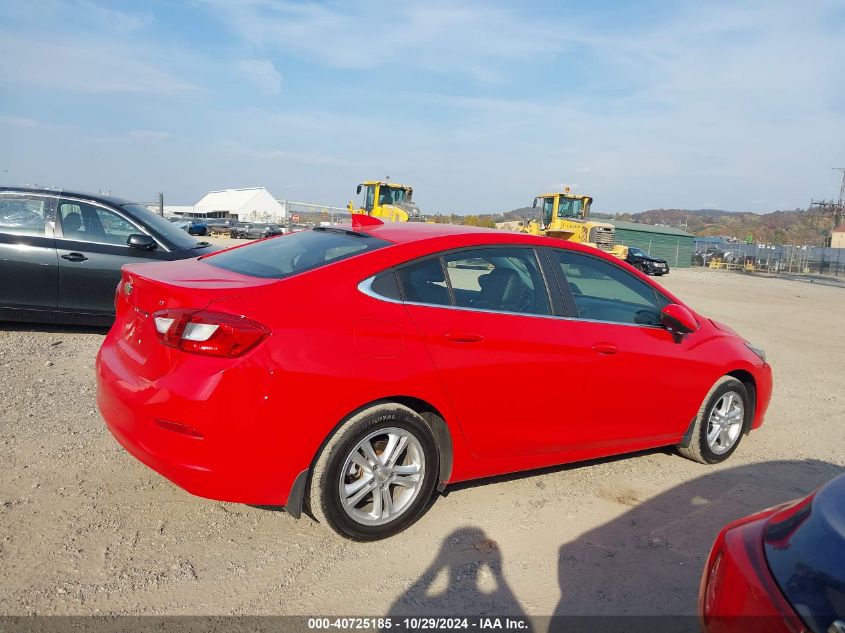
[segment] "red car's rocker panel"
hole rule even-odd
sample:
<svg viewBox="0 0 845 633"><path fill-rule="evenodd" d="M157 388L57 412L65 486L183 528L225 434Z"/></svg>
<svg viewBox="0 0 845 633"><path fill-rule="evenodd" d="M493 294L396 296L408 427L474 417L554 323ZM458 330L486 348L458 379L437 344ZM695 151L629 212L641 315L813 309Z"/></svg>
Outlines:
<svg viewBox="0 0 845 633"><path fill-rule="evenodd" d="M258 505L284 505L298 516L318 476L345 477L352 501L359 486L363 493L381 476L390 485L418 488L674 444L686 455L703 441L700 409L714 397L711 427L720 421L732 453L739 435L761 425L771 394L771 369L737 334L687 309L679 300L633 268L587 247L524 235L428 225L311 231L240 246L210 257L176 263L126 266L116 297L117 318L97 357L98 405L113 435L135 457L194 495ZM513 254L536 266L535 292L548 294L544 315L469 306L424 303L401 296L398 270L421 259L467 250L475 258L464 268L443 267L443 280L424 279L442 297L457 297L453 285L503 267L512 282L532 284ZM694 322L688 332L657 324L614 323L582 317L555 256L563 251L585 257L585 265L609 266L627 283L669 305ZM384 403L400 404L409 419L379 418L354 423L352 429L385 428L384 440L373 440L378 456L336 465L352 420ZM424 469L427 443L414 444L419 434L430 435L439 455L431 461L434 475ZM353 538L372 538L381 520L364 518L366 530ZM409 495L400 492L384 503L410 506ZM396 441L404 453L401 465L387 456ZM378 289L373 279L385 277L396 289ZM418 469L413 483L402 483L413 462ZM661 415L639 416L659 400ZM481 249L508 248L509 257ZM611 300L590 298L599 307ZM274 258L257 261L268 251Z"/></svg>

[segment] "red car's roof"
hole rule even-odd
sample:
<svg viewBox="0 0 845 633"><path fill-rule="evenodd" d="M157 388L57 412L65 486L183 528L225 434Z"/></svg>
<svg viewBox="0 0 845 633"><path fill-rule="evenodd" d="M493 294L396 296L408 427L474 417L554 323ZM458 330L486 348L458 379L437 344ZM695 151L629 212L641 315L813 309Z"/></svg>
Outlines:
<svg viewBox="0 0 845 633"><path fill-rule="evenodd" d="M355 231L369 234L394 243L406 243L441 237L483 233L500 237L505 236L516 238L516 240L508 239L504 241L521 241L532 242L534 237L530 235L496 229L447 224L411 222L385 222L387 223L362 226L345 224L343 228L350 228Z"/></svg>

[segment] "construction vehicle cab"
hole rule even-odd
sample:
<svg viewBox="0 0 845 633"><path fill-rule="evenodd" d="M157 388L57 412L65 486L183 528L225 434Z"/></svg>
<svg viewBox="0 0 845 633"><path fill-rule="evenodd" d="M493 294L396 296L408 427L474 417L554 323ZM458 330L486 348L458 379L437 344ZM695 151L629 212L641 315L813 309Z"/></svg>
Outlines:
<svg viewBox="0 0 845 633"><path fill-rule="evenodd" d="M532 207L539 210L539 218L532 219L524 232L577 242L598 248L624 260L627 255L627 247L615 244L615 228L608 223L589 220L590 207L593 200L591 196L573 194L568 186L561 192L542 194L534 198Z"/></svg>
<svg viewBox="0 0 845 633"><path fill-rule="evenodd" d="M350 213L364 214L380 218L386 221L424 221L421 212L412 199L413 193L413 187L384 181L364 181L356 187L359 198L357 209L351 200L348 206Z"/></svg>

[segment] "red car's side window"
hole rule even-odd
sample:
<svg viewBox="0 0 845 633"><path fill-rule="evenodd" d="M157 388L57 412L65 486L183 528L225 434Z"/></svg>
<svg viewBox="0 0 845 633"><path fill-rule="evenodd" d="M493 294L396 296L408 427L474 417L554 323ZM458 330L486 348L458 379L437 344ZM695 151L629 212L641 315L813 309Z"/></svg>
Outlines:
<svg viewBox="0 0 845 633"><path fill-rule="evenodd" d="M456 306L515 313L547 315L551 313L546 287L534 249L502 247L471 250L449 254L443 257Z"/></svg>
<svg viewBox="0 0 845 633"><path fill-rule="evenodd" d="M551 309L546 285L534 248L488 247L461 250L413 262L399 268L398 275L404 299L409 302L433 305L450 305L459 307L515 313L550 315Z"/></svg>
<svg viewBox="0 0 845 633"><path fill-rule="evenodd" d="M660 325L660 310L664 303L652 287L619 267L595 257L579 253L564 251L554 251L552 257L561 270L567 286L573 297L578 317L583 319L641 325Z"/></svg>

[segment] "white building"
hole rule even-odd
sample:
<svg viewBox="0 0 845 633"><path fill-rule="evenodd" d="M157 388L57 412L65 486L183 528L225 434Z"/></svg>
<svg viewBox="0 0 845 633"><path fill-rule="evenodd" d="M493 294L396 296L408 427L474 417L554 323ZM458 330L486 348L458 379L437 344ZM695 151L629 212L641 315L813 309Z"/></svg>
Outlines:
<svg viewBox="0 0 845 633"><path fill-rule="evenodd" d="M252 188L230 189L209 192L195 205L192 213L193 217L214 218L223 218L234 217L243 222L281 222L286 220L286 210L263 186Z"/></svg>
<svg viewBox="0 0 845 633"><path fill-rule="evenodd" d="M168 218L175 216L186 216L190 217L192 215L194 208L192 205L164 205L164 217ZM157 214L159 213L159 206L155 204L146 205L148 209Z"/></svg>

